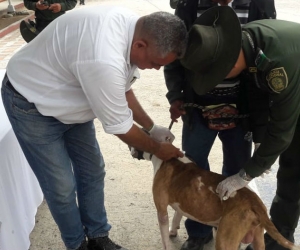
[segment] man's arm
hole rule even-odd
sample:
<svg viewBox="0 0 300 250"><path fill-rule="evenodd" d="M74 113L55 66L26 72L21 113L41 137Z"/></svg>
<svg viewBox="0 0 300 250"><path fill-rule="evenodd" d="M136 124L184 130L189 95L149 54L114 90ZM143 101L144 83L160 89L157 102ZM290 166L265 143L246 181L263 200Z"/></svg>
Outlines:
<svg viewBox="0 0 300 250"><path fill-rule="evenodd" d="M126 92L126 97L129 107L132 111L134 121L146 129L150 134L150 136L147 134L134 124L129 131L125 134L120 135L116 135L123 141L129 145L140 150L151 153L155 155L159 158L163 160L167 160L174 157L183 157L183 153L179 149L175 147L170 143L165 140L166 137L174 138L171 132L166 128L155 125L153 121L144 110L138 101L132 89Z"/></svg>
<svg viewBox="0 0 300 250"><path fill-rule="evenodd" d="M128 103L128 107L132 110L133 116L133 120L144 128L145 130L149 132L150 136L151 137L158 141L165 142L167 141L172 143L175 138L176 137L172 134L168 128L157 125L155 125L151 118L148 115L144 110L136 98L132 89L126 92L126 98Z"/></svg>
<svg viewBox="0 0 300 250"><path fill-rule="evenodd" d="M126 98L128 103L128 107L132 110L133 116L133 120L140 125L145 129L148 131L151 129L154 124L153 120L152 120L144 110L138 101L132 89L130 89L130 90L126 92Z"/></svg>
<svg viewBox="0 0 300 250"><path fill-rule="evenodd" d="M169 64L164 67L164 73L165 81L168 91L166 95L167 98L170 104L174 102L176 100L183 100L183 94L182 92L184 88L185 76L185 70L183 66L181 64L179 60L175 60L175 61Z"/></svg>
<svg viewBox="0 0 300 250"><path fill-rule="evenodd" d="M183 153L180 150L170 143L166 142L159 142L153 139L149 136L147 134L134 124L133 125L129 131L125 134L115 135L118 137L124 142L129 145L135 148L155 155L159 158L163 160L167 160L173 158L183 157Z"/></svg>

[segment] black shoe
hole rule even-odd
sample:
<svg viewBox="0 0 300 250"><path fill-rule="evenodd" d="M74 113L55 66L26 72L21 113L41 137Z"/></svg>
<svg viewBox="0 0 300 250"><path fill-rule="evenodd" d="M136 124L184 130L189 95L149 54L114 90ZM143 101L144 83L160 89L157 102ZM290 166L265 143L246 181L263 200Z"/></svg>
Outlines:
<svg viewBox="0 0 300 250"><path fill-rule="evenodd" d="M193 237L189 237L182 246L180 250L202 250L204 249L204 245L211 241L213 237L212 232L208 234L210 235L203 238Z"/></svg>
<svg viewBox="0 0 300 250"><path fill-rule="evenodd" d="M112 241L110 240L108 236L104 236L106 237L100 237L93 239L89 239L88 242L88 250L127 250L127 249L120 246L116 244Z"/></svg>
<svg viewBox="0 0 300 250"><path fill-rule="evenodd" d="M265 245L265 250L288 250L288 248L286 248L278 244L269 234L265 233L264 235ZM281 234L285 237L285 238L294 243L294 238L292 234L284 233Z"/></svg>
<svg viewBox="0 0 300 250"><path fill-rule="evenodd" d="M245 250L254 250L252 246L252 244L249 244L246 248Z"/></svg>
<svg viewBox="0 0 300 250"><path fill-rule="evenodd" d="M87 243L85 239L81 244L79 248L75 249L78 250L88 250L87 245Z"/></svg>
<svg viewBox="0 0 300 250"><path fill-rule="evenodd" d="M87 243L85 239L84 241L82 241L81 245L77 248L75 249L78 250L88 250L87 245ZM71 248L65 248L68 250Z"/></svg>

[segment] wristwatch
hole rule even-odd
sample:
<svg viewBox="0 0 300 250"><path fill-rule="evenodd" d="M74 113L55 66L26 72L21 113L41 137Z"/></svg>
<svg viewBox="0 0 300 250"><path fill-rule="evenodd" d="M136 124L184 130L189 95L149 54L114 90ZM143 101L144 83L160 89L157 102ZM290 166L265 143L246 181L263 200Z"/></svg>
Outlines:
<svg viewBox="0 0 300 250"><path fill-rule="evenodd" d="M249 175L246 173L244 169L242 169L239 171L239 175L243 180L248 182L252 180L253 178Z"/></svg>

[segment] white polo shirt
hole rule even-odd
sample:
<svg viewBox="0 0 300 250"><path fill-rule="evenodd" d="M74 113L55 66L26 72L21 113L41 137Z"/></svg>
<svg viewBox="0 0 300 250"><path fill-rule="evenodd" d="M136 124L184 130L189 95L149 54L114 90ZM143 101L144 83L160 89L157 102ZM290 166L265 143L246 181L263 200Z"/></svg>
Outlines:
<svg viewBox="0 0 300 250"><path fill-rule="evenodd" d="M124 134L132 127L133 121L132 113L128 106L125 95L126 91L130 90L134 74L139 77L136 65L130 65L130 52L135 26L139 17L128 9L115 6L94 6L70 11L56 19L32 41L24 47L12 57L7 66L7 74L14 88L30 102L34 103L41 114L54 117L65 124L82 123L92 120L97 117L102 123L104 130L111 134Z"/></svg>

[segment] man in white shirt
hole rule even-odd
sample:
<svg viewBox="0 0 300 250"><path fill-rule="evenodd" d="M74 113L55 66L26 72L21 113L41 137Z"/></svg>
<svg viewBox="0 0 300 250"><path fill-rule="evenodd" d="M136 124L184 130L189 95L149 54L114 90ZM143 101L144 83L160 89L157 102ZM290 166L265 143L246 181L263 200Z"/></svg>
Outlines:
<svg viewBox="0 0 300 250"><path fill-rule="evenodd" d="M156 125L143 109L137 100L131 87L134 78L138 78L137 68L144 69L157 69L184 55L187 41L187 33L184 23L177 17L163 11L140 17L125 8L108 6L100 6L72 11L54 20L42 33L13 56L7 65L7 74L3 80L2 97L5 108L13 128L26 157L40 184L52 215L58 226L67 249L109 250L124 249L109 239L108 234L111 227L108 223L104 203L104 162L96 138L93 119L98 118L101 122L106 133L113 134L129 145L154 154L164 160L184 155L168 141L175 138L167 128ZM150 137L135 125L134 121L149 131Z"/></svg>

